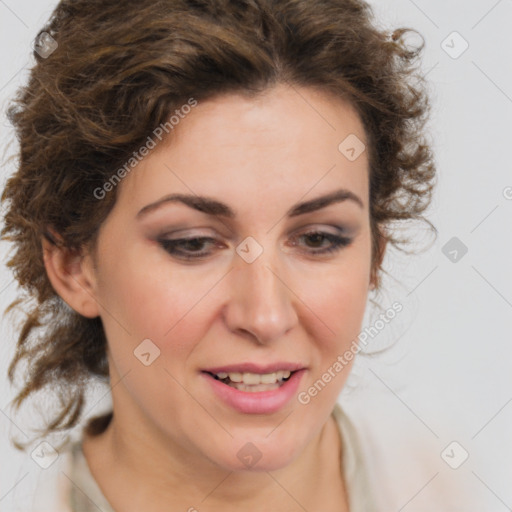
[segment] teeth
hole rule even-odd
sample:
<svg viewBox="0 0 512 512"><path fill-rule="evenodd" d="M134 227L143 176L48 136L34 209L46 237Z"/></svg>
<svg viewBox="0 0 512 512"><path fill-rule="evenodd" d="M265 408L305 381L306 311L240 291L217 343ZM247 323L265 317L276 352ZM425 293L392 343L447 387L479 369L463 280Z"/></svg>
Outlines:
<svg viewBox="0 0 512 512"><path fill-rule="evenodd" d="M242 377L242 382L247 385L256 385L261 384L262 380L261 378L262 376L257 374L251 373L244 373ZM272 379L272 381L267 383L275 383L275 379ZM268 375L269 378L272 375Z"/></svg>
<svg viewBox="0 0 512 512"><path fill-rule="evenodd" d="M266 374L246 373L233 372L229 373L224 372L220 372L216 375L219 380L224 380L228 378L233 383L243 383L244 385L257 386L261 384L275 384L290 377L291 373L290 371L281 370L276 372Z"/></svg>
<svg viewBox="0 0 512 512"><path fill-rule="evenodd" d="M228 376L231 381L235 383L241 383L243 380L243 374L241 373L234 372L232 373L228 373Z"/></svg>
<svg viewBox="0 0 512 512"><path fill-rule="evenodd" d="M259 381L254 383L258 384L260 383L265 384L272 384L276 383L278 379L277 377L277 373L273 373L269 374L264 374L260 376ZM244 378L244 383L248 384L247 383Z"/></svg>
<svg viewBox="0 0 512 512"><path fill-rule="evenodd" d="M277 379L279 380L286 379L290 377L291 373L290 371L278 371L277 374Z"/></svg>
<svg viewBox="0 0 512 512"><path fill-rule="evenodd" d="M235 388L241 391L254 393L258 392L269 391L279 388L281 384L277 383L271 384L247 385L243 383L233 383L229 386Z"/></svg>

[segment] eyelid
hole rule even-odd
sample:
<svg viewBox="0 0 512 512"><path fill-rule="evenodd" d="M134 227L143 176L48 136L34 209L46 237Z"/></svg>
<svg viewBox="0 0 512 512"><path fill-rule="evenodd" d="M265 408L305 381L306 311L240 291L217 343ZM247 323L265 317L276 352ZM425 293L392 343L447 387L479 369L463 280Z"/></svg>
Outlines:
<svg viewBox="0 0 512 512"><path fill-rule="evenodd" d="M235 246L247 237L230 236L234 233L227 234L219 232L220 228L204 227L192 227L194 228L167 229L161 234L156 235L154 239L160 239L173 240L183 238L215 238L218 242L220 238L233 242ZM345 237L352 237L357 233L357 228L347 224L325 223L316 222L293 229L284 236L296 236L297 233L307 233L317 231L326 232Z"/></svg>
<svg viewBox="0 0 512 512"><path fill-rule="evenodd" d="M211 234L211 228L182 228L177 230L170 230L154 238L161 240L176 240L196 238L212 238L219 242L219 238L226 240L233 241L236 245L244 240L242 236L237 243L235 237L226 236L217 232L216 234ZM325 232L331 234L348 238L354 236L354 229L341 225L314 223L296 229L286 236L294 237L301 234L305 234L317 232ZM210 231L206 233L197 230L207 229Z"/></svg>
<svg viewBox="0 0 512 512"><path fill-rule="evenodd" d="M322 224L317 223L311 224L306 226L302 228L297 229L298 232L315 232L317 231L328 232L330 233L332 229L335 232L332 234L337 234L344 235L348 236L350 231L347 227L329 224Z"/></svg>
<svg viewBox="0 0 512 512"><path fill-rule="evenodd" d="M298 250L303 255L319 260L320 262L323 257L335 256L345 248L352 244L354 237L345 235L343 229L338 228L336 234L324 228L316 228L309 226L309 229L297 232L291 236L291 247L304 247ZM212 250L206 251L189 251L178 248L180 244L186 243L197 240L201 241L201 244L205 243L211 247L218 247L224 244L214 237L190 235L192 236L172 238L158 238L157 241L164 250L173 258L179 261L186 262L195 262L200 263L210 258L213 254ZM319 235L330 244L326 247L317 248L313 247L309 249L301 244L296 242L296 240L313 235Z"/></svg>

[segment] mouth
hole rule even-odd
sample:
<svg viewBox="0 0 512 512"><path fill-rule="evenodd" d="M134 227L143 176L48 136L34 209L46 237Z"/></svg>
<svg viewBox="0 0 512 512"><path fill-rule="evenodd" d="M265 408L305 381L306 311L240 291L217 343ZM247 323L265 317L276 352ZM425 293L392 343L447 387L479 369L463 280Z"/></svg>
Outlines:
<svg viewBox="0 0 512 512"><path fill-rule="evenodd" d="M271 414L276 412L291 403L297 391L302 377L307 370L304 365L288 363L278 363L271 365L257 365L250 362L236 365L205 369L201 373L213 394L225 404L241 413L250 414Z"/></svg>
<svg viewBox="0 0 512 512"><path fill-rule="evenodd" d="M289 380L294 372L287 370L279 370L275 372L261 374L248 372L222 372L214 373L206 372L215 379L227 385L240 391L251 392L256 392L271 391L280 388L285 382Z"/></svg>

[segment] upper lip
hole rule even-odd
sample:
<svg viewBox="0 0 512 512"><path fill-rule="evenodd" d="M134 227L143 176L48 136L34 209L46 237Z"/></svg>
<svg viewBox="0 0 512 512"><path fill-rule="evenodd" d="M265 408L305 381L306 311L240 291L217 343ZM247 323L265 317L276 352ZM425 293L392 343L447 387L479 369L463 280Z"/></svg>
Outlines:
<svg viewBox="0 0 512 512"><path fill-rule="evenodd" d="M288 371L292 372L303 369L306 367L299 363L283 362L278 362L264 365L250 362L240 363L204 369L201 371L213 374L217 374L222 372L229 373L244 373L267 374L276 372L280 370Z"/></svg>

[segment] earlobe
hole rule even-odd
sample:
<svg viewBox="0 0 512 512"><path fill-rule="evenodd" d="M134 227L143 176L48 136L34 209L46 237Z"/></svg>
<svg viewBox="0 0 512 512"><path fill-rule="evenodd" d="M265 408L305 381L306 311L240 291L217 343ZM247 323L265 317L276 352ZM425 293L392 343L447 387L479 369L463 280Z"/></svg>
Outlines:
<svg viewBox="0 0 512 512"><path fill-rule="evenodd" d="M42 245L44 264L49 279L56 293L76 312L88 318L94 318L99 316L99 306L95 297L96 291L93 267L90 255L86 254L82 251L70 249L57 242L58 238L53 234L49 238L42 237Z"/></svg>

